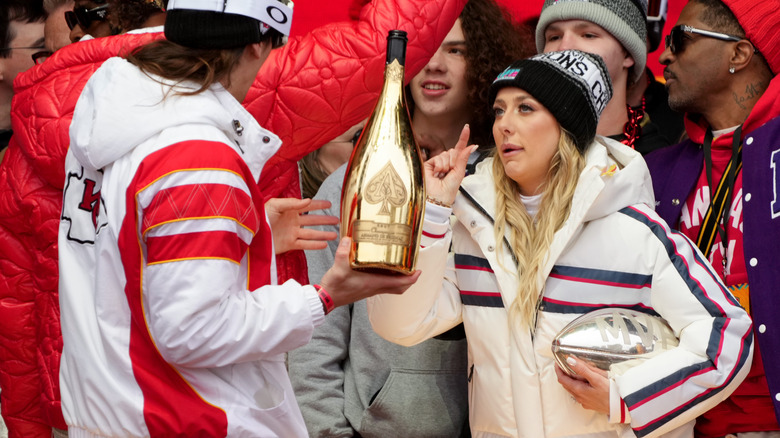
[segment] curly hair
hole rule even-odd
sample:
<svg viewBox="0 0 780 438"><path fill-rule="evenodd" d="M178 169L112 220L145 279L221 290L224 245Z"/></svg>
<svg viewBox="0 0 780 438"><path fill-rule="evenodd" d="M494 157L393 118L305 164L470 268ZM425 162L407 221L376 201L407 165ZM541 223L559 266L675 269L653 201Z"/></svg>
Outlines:
<svg viewBox="0 0 780 438"><path fill-rule="evenodd" d="M465 40L466 49L465 58L467 66L466 73L466 80L469 91L468 101L472 111L469 121L471 129L470 143L480 145L480 150L493 148L492 127L494 119L488 98L489 88L496 76L514 61L536 55L534 38L532 29L525 24L515 22L506 10L497 4L495 0L468 0L459 17ZM414 114L415 106L410 87L406 86L406 98L410 113Z"/></svg>
<svg viewBox="0 0 780 438"><path fill-rule="evenodd" d="M536 53L532 30L523 24L515 23L506 11L493 0L469 0L460 15L461 24L466 42L466 52L465 56L467 64L466 80L470 91L469 99L472 110L471 123L471 142L483 146L492 145L492 127L494 119L488 99L489 88L496 76L514 61L532 56Z"/></svg>
<svg viewBox="0 0 780 438"><path fill-rule="evenodd" d="M119 29L123 32L141 28L146 21L153 15L164 11L164 7L161 1L157 0L109 0L110 12L109 19L113 28Z"/></svg>

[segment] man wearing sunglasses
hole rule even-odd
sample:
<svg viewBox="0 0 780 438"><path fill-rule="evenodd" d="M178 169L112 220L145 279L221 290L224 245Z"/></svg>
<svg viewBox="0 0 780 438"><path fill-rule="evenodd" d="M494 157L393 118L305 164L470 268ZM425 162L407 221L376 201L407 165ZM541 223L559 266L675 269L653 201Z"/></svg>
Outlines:
<svg viewBox="0 0 780 438"><path fill-rule="evenodd" d="M691 0L685 7L665 41L665 49L661 56L671 108L685 113L685 127L690 140L646 156L653 180L658 212L671 227L678 229L697 244L738 301L753 317L756 343L751 372L731 397L697 419L696 435L703 438L738 437L780 437L780 365L780 327L777 316L780 309L780 259L776 256L780 241L780 159L780 79L776 78L780 70L780 0L758 2L751 0Z"/></svg>
<svg viewBox="0 0 780 438"><path fill-rule="evenodd" d="M19 74L35 65L30 55L43 48L43 22L45 14L40 3L3 0L0 6L0 159L1 161L11 136L11 104L14 93L13 82Z"/></svg>
<svg viewBox="0 0 780 438"><path fill-rule="evenodd" d="M76 0L73 10L65 12L65 19L70 31L70 38L73 43L83 39L100 38L118 33L118 29L112 29L108 21L109 5L106 0Z"/></svg>

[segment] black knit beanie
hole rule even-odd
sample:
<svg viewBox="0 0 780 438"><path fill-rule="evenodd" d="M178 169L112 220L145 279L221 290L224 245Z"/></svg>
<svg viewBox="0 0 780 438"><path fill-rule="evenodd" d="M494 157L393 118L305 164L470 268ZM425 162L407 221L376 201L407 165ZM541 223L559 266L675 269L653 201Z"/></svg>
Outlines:
<svg viewBox="0 0 780 438"><path fill-rule="evenodd" d="M612 95L612 86L609 74L603 60L597 55L574 50L544 53L527 59L514 62L495 79L490 88L489 99L491 107L499 90L506 87L517 87L529 93L553 114L560 125L574 136L575 144L579 151L584 153L586 148L594 139L599 118L602 112Z"/></svg>
<svg viewBox="0 0 780 438"><path fill-rule="evenodd" d="M292 2L273 0L228 0L215 2L205 2L200 0L169 0L164 29L165 36L168 40L186 47L201 49L232 49L263 41L267 32L273 29L284 35L288 35L292 18ZM204 3L208 4L213 9L206 9Z"/></svg>

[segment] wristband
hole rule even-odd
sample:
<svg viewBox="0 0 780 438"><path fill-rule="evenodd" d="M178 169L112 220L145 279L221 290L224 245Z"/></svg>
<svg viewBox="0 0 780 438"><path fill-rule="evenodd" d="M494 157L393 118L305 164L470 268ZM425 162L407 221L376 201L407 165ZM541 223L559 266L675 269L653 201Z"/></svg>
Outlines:
<svg viewBox="0 0 780 438"><path fill-rule="evenodd" d="M448 208L452 208L452 204L448 204L430 196L427 196L426 200L431 203L442 207Z"/></svg>
<svg viewBox="0 0 780 438"><path fill-rule="evenodd" d="M326 315L332 311L335 307L333 300L329 293L321 286L315 283L314 287L323 305L324 311Z"/></svg>

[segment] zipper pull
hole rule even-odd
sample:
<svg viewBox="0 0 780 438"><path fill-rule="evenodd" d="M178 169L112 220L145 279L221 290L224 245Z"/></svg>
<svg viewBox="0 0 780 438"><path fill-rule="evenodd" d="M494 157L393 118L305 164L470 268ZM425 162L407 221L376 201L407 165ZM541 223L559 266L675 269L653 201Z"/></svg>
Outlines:
<svg viewBox="0 0 780 438"><path fill-rule="evenodd" d="M242 136L243 132L244 129L239 120L233 120L232 122L233 128L237 136Z"/></svg>

